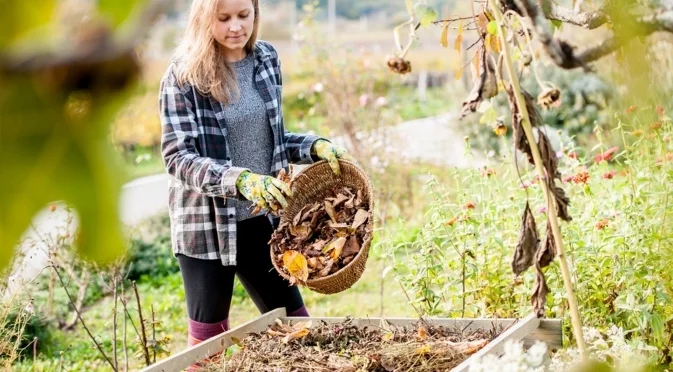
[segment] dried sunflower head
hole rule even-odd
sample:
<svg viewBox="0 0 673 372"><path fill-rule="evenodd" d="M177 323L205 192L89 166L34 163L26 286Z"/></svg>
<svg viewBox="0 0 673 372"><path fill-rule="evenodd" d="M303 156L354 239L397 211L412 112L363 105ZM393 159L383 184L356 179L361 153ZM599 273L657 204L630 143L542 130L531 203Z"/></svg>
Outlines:
<svg viewBox="0 0 673 372"><path fill-rule="evenodd" d="M544 90L539 94L537 100L539 105L548 110L551 107L556 107L560 106L561 102L560 97L561 99L561 94L559 89L555 87L551 87Z"/></svg>
<svg viewBox="0 0 673 372"><path fill-rule="evenodd" d="M389 57L387 64L390 70L396 73L404 75L411 72L411 62L399 57Z"/></svg>

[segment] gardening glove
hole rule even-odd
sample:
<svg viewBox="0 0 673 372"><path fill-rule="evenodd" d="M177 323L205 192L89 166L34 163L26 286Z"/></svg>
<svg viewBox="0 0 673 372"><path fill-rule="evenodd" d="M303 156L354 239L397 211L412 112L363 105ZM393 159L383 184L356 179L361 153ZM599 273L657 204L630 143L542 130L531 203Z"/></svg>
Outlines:
<svg viewBox="0 0 673 372"><path fill-rule="evenodd" d="M248 171L244 171L240 175L236 182L236 186L239 192L247 199L253 202L259 208L269 210L277 211L279 206L286 207L288 203L282 193L288 196L292 196L292 192L286 183L273 177L252 173Z"/></svg>
<svg viewBox="0 0 673 372"><path fill-rule="evenodd" d="M312 149L317 157L328 162L333 171L336 175L340 175L340 169L338 159L342 159L356 163L355 159L343 148L338 146L334 145L328 141L320 139L315 141Z"/></svg>

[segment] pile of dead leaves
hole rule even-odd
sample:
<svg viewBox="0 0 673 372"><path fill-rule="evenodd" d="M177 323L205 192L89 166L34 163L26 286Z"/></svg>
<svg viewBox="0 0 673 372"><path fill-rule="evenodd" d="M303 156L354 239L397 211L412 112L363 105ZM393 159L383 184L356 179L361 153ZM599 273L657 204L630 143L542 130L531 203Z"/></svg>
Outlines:
<svg viewBox="0 0 673 372"><path fill-rule="evenodd" d="M437 326L423 321L404 327L385 324L379 326L357 327L351 318L339 323L329 324L323 321L315 325L310 322L299 322L295 324L284 324L279 320L265 331L261 333L251 333L239 343L240 349L231 356L220 369L230 371L375 371L449 371L485 346L501 332L494 329L469 331L463 332L459 329Z"/></svg>
<svg viewBox="0 0 673 372"><path fill-rule="evenodd" d="M354 191L351 187L339 187L331 190L330 195L323 200L306 205L288 222L282 222L274 232L270 241L277 266L286 272L293 284L304 283L310 279L321 278L336 272L350 263L356 257L364 243L371 233L367 226L372 217L361 190Z"/></svg>

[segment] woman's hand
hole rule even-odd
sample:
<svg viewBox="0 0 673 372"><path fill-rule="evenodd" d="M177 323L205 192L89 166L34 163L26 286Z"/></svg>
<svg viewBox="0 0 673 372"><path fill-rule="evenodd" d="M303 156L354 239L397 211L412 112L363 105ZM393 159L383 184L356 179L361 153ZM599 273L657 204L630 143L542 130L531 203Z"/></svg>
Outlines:
<svg viewBox="0 0 673 372"><path fill-rule="evenodd" d="M342 159L356 163L355 159L343 148L338 146L334 145L328 141L320 139L313 144L313 150L316 156L323 160L327 161L335 174L340 176L340 169L338 159Z"/></svg>
<svg viewBox="0 0 673 372"><path fill-rule="evenodd" d="M248 171L244 171L239 177L236 182L236 186L240 193L247 199L253 202L259 208L269 210L277 211L280 206L287 207L287 202L283 194L287 196L292 196L292 192L286 183L273 177L252 173Z"/></svg>

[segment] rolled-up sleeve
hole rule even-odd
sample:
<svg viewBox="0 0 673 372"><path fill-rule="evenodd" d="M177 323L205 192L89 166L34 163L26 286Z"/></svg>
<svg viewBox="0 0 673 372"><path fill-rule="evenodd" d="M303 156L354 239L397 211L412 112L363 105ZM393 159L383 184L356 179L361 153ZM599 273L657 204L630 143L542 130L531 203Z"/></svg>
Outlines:
<svg viewBox="0 0 673 372"><path fill-rule="evenodd" d="M179 88L173 73L167 75L161 80L160 91L160 113L162 129L161 144L161 149L164 165L167 173L181 185L187 189L213 197L219 197L241 199L235 184L238 177L246 168L233 167L225 164L220 164L217 160L207 157L201 156L196 145L199 134L193 104L188 97L189 90Z"/></svg>

